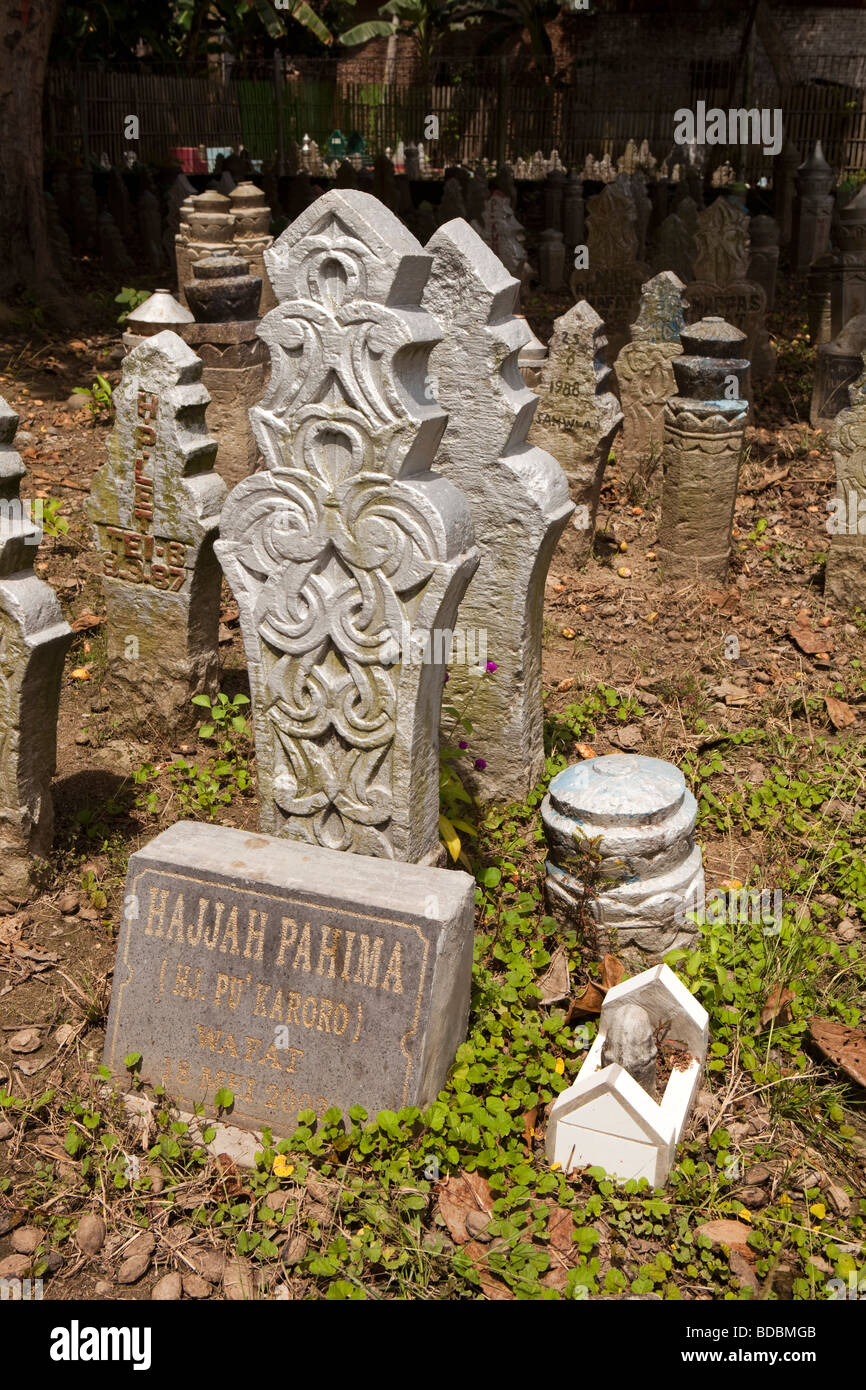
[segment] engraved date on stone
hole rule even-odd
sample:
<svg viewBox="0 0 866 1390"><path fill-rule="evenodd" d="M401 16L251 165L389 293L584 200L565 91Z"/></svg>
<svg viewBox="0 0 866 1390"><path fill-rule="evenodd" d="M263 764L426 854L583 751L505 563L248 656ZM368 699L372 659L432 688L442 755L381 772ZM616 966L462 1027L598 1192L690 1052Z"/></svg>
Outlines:
<svg viewBox="0 0 866 1390"><path fill-rule="evenodd" d="M139 584L148 584L160 590L177 592L182 588L186 579L187 545L181 542L163 539L113 526L106 526L104 530L107 543L102 554L104 576Z"/></svg>

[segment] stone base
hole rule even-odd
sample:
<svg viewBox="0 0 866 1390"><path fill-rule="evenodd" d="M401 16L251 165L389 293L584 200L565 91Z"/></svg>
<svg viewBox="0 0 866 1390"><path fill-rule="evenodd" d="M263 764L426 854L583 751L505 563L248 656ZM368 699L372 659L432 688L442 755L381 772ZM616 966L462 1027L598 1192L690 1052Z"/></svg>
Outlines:
<svg viewBox="0 0 866 1390"><path fill-rule="evenodd" d="M856 607L866 610L866 536L839 534L833 536L829 550L826 567L825 592L834 598L850 612Z"/></svg>

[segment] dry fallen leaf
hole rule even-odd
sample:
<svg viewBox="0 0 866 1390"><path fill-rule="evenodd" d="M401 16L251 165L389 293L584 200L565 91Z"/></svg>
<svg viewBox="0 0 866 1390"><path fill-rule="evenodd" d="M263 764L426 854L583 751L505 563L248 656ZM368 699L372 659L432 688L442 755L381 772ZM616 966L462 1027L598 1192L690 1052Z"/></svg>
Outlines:
<svg viewBox="0 0 866 1390"><path fill-rule="evenodd" d="M845 702L826 695L825 704L829 718L835 729L839 730L848 726L856 720L856 712Z"/></svg>
<svg viewBox="0 0 866 1390"><path fill-rule="evenodd" d="M86 680L91 679L91 674L85 667L80 667L72 670L71 675L71 679L82 680Z"/></svg>
<svg viewBox="0 0 866 1390"><path fill-rule="evenodd" d="M449 1176L438 1188L438 1206L450 1235L457 1244L464 1245L472 1239L473 1233L466 1229L466 1214L483 1212L488 1220L492 1219L493 1198L489 1185L480 1174L462 1172Z"/></svg>
<svg viewBox="0 0 866 1390"><path fill-rule="evenodd" d="M576 634L574 629L570 627L563 627L561 631L561 635L565 638L570 640L574 638Z"/></svg>
<svg viewBox="0 0 866 1390"><path fill-rule="evenodd" d="M578 743L576 746L576 751L582 759L588 759L596 756L594 751L591 746L585 743Z"/></svg>
<svg viewBox="0 0 866 1390"><path fill-rule="evenodd" d="M559 945L554 952L547 969L538 983L541 990L541 1003L548 1004L566 998L570 995L570 982L567 952L565 946Z"/></svg>
<svg viewBox="0 0 866 1390"><path fill-rule="evenodd" d="M566 1022L570 1022L575 1017L599 1014L608 990L621 982L624 971L624 965L618 958L608 953L603 957L600 982L589 980L579 994L574 997L568 1011Z"/></svg>
<svg viewBox="0 0 866 1390"><path fill-rule="evenodd" d="M854 1029L830 1020L813 1017L809 1023L810 1035L821 1053L837 1065L860 1086L866 1087L866 1034L860 1029Z"/></svg>
<svg viewBox="0 0 866 1390"><path fill-rule="evenodd" d="M719 685L712 687L712 693L719 698L724 700L726 705L732 706L746 704L751 697L748 690L734 685L725 679Z"/></svg>
<svg viewBox="0 0 866 1390"><path fill-rule="evenodd" d="M72 621L71 626L73 631L83 631L100 625L106 621L105 615L100 616L88 611L85 611L80 614Z"/></svg>
<svg viewBox="0 0 866 1390"><path fill-rule="evenodd" d="M789 1005L796 997L788 987L779 985L769 995L762 1009L760 1017L760 1025L762 1029L774 1021L781 1024L789 1022L791 1017Z"/></svg>
<svg viewBox="0 0 866 1390"><path fill-rule="evenodd" d="M36 1028L31 1027L16 1031L9 1040L10 1051L17 1053L28 1053L38 1050L42 1044L40 1034Z"/></svg>
<svg viewBox="0 0 866 1390"><path fill-rule="evenodd" d="M797 647L807 655L828 654L834 650L834 640L827 631L816 633L810 628L798 623L789 627L788 634Z"/></svg>
<svg viewBox="0 0 866 1390"><path fill-rule="evenodd" d="M714 1246L725 1246L743 1256L746 1260L755 1261L755 1253L747 1244L747 1239L751 1232L747 1224L731 1219L721 1219L704 1223L697 1228L696 1234L706 1236Z"/></svg>
<svg viewBox="0 0 866 1390"><path fill-rule="evenodd" d="M524 1116L524 1130L523 1141L531 1155L533 1152L533 1147L534 1129L538 1115L538 1106L534 1106L531 1110L527 1111Z"/></svg>

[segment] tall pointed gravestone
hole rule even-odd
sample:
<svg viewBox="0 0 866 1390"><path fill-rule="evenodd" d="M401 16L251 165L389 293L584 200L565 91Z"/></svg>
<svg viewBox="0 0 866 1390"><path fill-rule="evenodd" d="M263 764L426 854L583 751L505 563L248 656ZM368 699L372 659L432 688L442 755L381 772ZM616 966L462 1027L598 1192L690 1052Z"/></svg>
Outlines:
<svg viewBox="0 0 866 1390"><path fill-rule="evenodd" d="M664 271L643 285L639 316L630 329L631 341L624 346L618 356L614 368L619 387L624 420L622 437L617 446L617 457L631 466L643 464L645 477L649 477L654 459L660 455L664 434L664 413L666 400L677 391L672 362L682 353L680 337L684 324L683 284L672 271Z"/></svg>
<svg viewBox="0 0 866 1390"><path fill-rule="evenodd" d="M562 465L576 509L572 523L581 537L578 554L584 559L592 546L598 502L605 469L612 443L623 422L619 401L610 388L614 377L605 360L605 325L590 304L582 300L555 321L547 358L541 366L538 389L540 403L529 434L529 442L552 453Z"/></svg>
<svg viewBox="0 0 866 1390"><path fill-rule="evenodd" d="M30 868L33 856L47 857L53 839L53 813L51 782L55 769L58 708L64 656L73 636L52 589L35 575L32 564L41 533L26 514L19 496L20 482L26 471L13 443L19 418L0 397L0 749L0 896L16 903L31 897Z"/></svg>
<svg viewBox="0 0 866 1390"><path fill-rule="evenodd" d="M123 713L130 722L156 715L169 724L184 720L192 694L214 690L219 665L217 636L221 574L212 549L226 486L212 468L218 445L206 433L205 410L209 397L201 381L202 363L188 345L167 329L141 342L123 361L121 385L114 391L115 424L107 442L109 461L96 473L86 508L102 558L102 580L107 606L108 657L112 678L129 700Z"/></svg>
<svg viewBox="0 0 866 1390"><path fill-rule="evenodd" d="M514 316L520 285L466 222L458 218L442 226L426 246L435 259L422 303L442 326L444 337L431 354L430 369L439 402L450 413L435 467L467 496L471 508L482 562L458 610L464 651L470 646L466 636L486 633L486 650L498 667L494 677L471 671L466 660L451 667L448 703L463 708L475 727L471 748L487 765L474 779L473 791L487 798L523 799L544 770L541 658L544 583L555 545L572 511L567 480L555 458L526 440L538 400L520 379L516 357L532 336L525 319Z"/></svg>
<svg viewBox="0 0 866 1390"><path fill-rule="evenodd" d="M866 607L866 357L861 372L848 390L850 406L836 417L830 435L830 445L836 469L836 515L829 527L832 533L826 568L825 590L849 610Z"/></svg>
<svg viewBox="0 0 866 1390"><path fill-rule="evenodd" d="M467 502L447 480L429 471L447 421L427 382L427 356L442 334L419 305L433 259L378 199L358 191L332 190L303 212L265 255L278 303L257 330L271 351L270 389L250 415L266 468L235 487L222 513L217 551L240 609L252 695L262 830L334 849L417 862L438 856L438 725L444 673L443 653L430 639L435 629L453 629L457 608L478 561Z"/></svg>

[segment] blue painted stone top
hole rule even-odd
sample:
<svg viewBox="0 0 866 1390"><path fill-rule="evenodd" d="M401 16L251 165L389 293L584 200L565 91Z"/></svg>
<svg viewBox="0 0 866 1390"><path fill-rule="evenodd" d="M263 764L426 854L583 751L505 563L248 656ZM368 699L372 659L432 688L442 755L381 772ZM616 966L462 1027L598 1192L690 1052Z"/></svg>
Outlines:
<svg viewBox="0 0 866 1390"><path fill-rule="evenodd" d="M656 824L666 819L680 807L687 793L684 776L677 767L660 759L630 754L613 754L586 760L570 766L551 780L549 792L552 808L571 819L600 826L632 826Z"/></svg>

